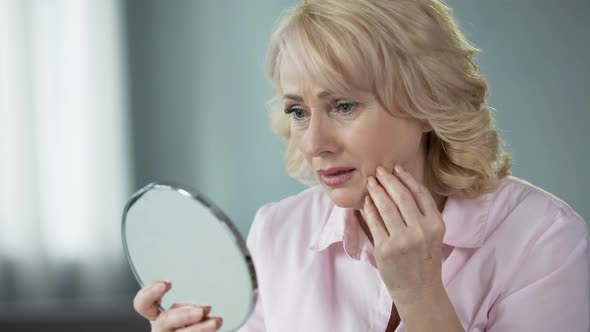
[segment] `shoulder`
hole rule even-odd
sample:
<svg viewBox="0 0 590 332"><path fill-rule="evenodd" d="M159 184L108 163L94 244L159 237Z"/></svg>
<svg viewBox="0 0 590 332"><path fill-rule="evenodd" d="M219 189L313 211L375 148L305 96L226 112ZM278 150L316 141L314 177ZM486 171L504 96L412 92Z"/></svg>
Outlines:
<svg viewBox="0 0 590 332"><path fill-rule="evenodd" d="M334 205L330 198L322 189L319 185L315 185L300 192L277 201L268 203L259 208L254 218L248 237L249 243L255 238L261 242L272 239L275 243L282 239L284 241L298 241L302 242L309 241L312 236L322 228L324 222L328 219Z"/></svg>
<svg viewBox="0 0 590 332"><path fill-rule="evenodd" d="M320 217L325 213L330 211L333 203L328 195L322 190L320 186L313 186L302 191L294 195L289 196L278 201L267 203L258 209L255 219L265 219L261 222L277 224L276 226L285 225L287 221L294 219L299 219L303 217Z"/></svg>
<svg viewBox="0 0 590 332"><path fill-rule="evenodd" d="M524 180L511 176L502 180L500 187L492 195L487 223L486 242L489 254L496 260L502 261L506 269L502 272L513 289L519 288L533 281L542 278L559 269L563 269L567 262L577 262L577 268L585 268L584 282L588 281L588 268L590 261L590 239L588 231L588 226L584 219L565 202L551 193Z"/></svg>
<svg viewBox="0 0 590 332"><path fill-rule="evenodd" d="M305 189L298 193L273 202L270 202L262 206L259 210L261 212L270 213L269 212L281 214L287 213L287 215L294 210L310 209L311 208L320 209L331 203L329 196L323 191L319 185L317 185L312 187Z"/></svg>
<svg viewBox="0 0 590 332"><path fill-rule="evenodd" d="M502 179L498 188L492 195L487 218L487 233L489 234L499 227L510 227L517 231L521 228L523 232L532 232L549 228L557 223L568 223L568 227L573 231L579 232L581 237L588 237L588 226L581 216L570 206L565 202L553 194L525 180L513 176L509 176Z"/></svg>
<svg viewBox="0 0 590 332"><path fill-rule="evenodd" d="M525 331L588 330L588 322L587 313L590 308L590 302L587 294L590 290L590 239L588 235L588 226L581 216L562 200L549 192L526 181L511 176L502 180L500 187L491 196L488 219L488 232L485 245L481 249L480 270L475 274L477 279L487 276L492 280L488 281L490 298L485 312L488 330L500 331L514 329ZM551 317L551 319L539 320L538 317Z"/></svg>
<svg viewBox="0 0 590 332"><path fill-rule="evenodd" d="M523 204L530 206L545 206L549 209L548 211L561 215L574 215L581 218L567 203L553 194L523 179L513 176L507 176L501 180L500 185L494 196L494 200L501 203L508 201Z"/></svg>

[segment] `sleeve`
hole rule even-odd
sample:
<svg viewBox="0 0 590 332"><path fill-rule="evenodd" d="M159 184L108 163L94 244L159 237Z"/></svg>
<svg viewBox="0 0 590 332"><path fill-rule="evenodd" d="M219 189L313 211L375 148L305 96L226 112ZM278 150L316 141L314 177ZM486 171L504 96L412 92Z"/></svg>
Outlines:
<svg viewBox="0 0 590 332"><path fill-rule="evenodd" d="M237 330L237 332L265 332L266 330L263 314L262 297L260 291L260 278L261 276L259 267L262 260L260 247L262 246L261 235L265 222L269 218L270 212L270 207L275 203L270 203L258 209L249 231L247 239L247 246L252 258L256 271L258 282L258 293L256 305L250 317L242 327Z"/></svg>
<svg viewBox="0 0 590 332"><path fill-rule="evenodd" d="M526 331L559 331L586 332L590 331L590 252L588 230L586 223L579 216L566 216L558 219L541 234L527 256L521 263L502 296L497 300L488 313L489 321L487 331L495 332Z"/></svg>

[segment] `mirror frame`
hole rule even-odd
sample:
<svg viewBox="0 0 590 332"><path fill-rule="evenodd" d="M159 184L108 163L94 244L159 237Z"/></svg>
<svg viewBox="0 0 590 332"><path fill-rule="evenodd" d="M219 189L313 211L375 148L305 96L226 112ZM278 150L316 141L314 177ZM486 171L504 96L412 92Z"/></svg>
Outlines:
<svg viewBox="0 0 590 332"><path fill-rule="evenodd" d="M121 226L121 232L124 250L126 259L135 277L141 288L146 285L139 275L132 260L128 249L126 237L126 217L128 212L136 201L149 191L153 189L164 189L174 191L188 198L193 199L205 206L223 226L228 234L234 241L241 253L245 258L249 273L252 287L252 300L249 312L246 316L242 324L246 322L254 311L258 298L258 283L254 264L246 243L237 229L226 214L206 196L193 188L170 181L157 181L149 184L134 193L127 202L123 211ZM167 310L159 303L158 305L162 311Z"/></svg>

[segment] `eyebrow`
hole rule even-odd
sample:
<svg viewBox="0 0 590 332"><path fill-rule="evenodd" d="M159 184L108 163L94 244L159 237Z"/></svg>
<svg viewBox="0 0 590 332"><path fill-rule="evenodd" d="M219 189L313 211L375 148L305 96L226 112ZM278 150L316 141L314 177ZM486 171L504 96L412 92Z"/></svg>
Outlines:
<svg viewBox="0 0 590 332"><path fill-rule="evenodd" d="M303 100L304 99L300 96L292 94L286 94L282 97L285 99L291 99L295 101L302 102ZM332 95L332 92L325 90L319 93L318 93L317 97L321 99L326 97Z"/></svg>

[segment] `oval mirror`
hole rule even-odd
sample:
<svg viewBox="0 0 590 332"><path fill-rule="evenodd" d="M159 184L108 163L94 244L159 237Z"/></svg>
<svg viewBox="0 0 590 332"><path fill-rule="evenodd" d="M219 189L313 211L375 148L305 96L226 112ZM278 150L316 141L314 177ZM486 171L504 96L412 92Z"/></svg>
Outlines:
<svg viewBox="0 0 590 332"><path fill-rule="evenodd" d="M125 206L122 221L122 240L128 262L137 280L141 287L155 280L170 280L173 284L171 290L165 294L160 304L161 309L168 309L175 303L189 302L199 304L210 304L213 308L208 316L222 316L224 321L220 331L234 331L246 322L254 308L257 298L257 281L254 266L244 240L227 216L210 200L200 193L192 189L168 182L156 182L150 184L133 194Z"/></svg>

